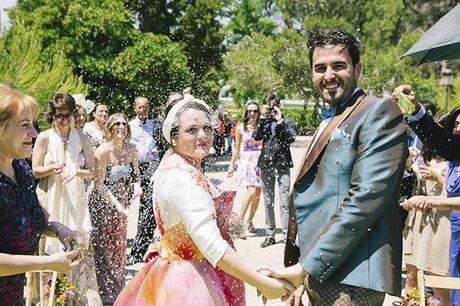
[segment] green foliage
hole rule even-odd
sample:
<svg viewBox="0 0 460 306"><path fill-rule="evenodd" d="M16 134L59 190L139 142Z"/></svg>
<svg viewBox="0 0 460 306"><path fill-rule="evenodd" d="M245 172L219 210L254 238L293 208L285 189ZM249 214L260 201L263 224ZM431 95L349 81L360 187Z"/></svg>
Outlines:
<svg viewBox="0 0 460 306"><path fill-rule="evenodd" d="M9 33L3 33L0 37L0 82L6 82L14 84L22 91L35 98L39 102L42 112L47 109L48 102L55 92L81 93L88 94L88 86L83 84L82 78L73 75L73 64L60 52L56 53L47 61L41 61L42 50L40 41L34 33L26 30L23 25L17 23L12 25L16 31Z"/></svg>
<svg viewBox="0 0 460 306"><path fill-rule="evenodd" d="M258 38L254 34L242 38L240 42L230 50L224 61L228 74L228 81L233 87L233 91L239 103L247 99L260 99L269 87L281 94L310 100L312 96L312 86L305 32L313 27L328 28L338 26L358 35L362 46L361 60L362 72L359 85L372 95L389 95L395 87L403 83L412 83L417 92L419 98L433 100L441 110L444 99L444 88L439 84L440 72L439 63L418 66L411 57L400 61L400 58L438 18L455 6L455 1L440 1L436 2L424 1L380 0L348 0L342 1L320 0L276 0L276 7L281 13L286 26L270 38ZM458 79L454 84L450 98L449 107L458 104ZM302 111L303 115L294 115L300 121L308 121L307 111ZM271 52L259 47L261 41ZM430 13L432 9L435 17Z"/></svg>
<svg viewBox="0 0 460 306"><path fill-rule="evenodd" d="M177 1L151 0L124 0L126 6L137 16L139 24L139 29L144 32L150 32L155 34L170 35L172 27L176 24L176 19L179 15L179 11L177 5Z"/></svg>
<svg viewBox="0 0 460 306"><path fill-rule="evenodd" d="M235 46L224 60L224 64L229 76L229 83L235 90L234 99L239 103L245 102L249 99L254 99L262 97L268 92L272 91L281 92L283 81L274 68L272 52L275 46L275 42L273 38L258 33L254 33L250 36L246 36Z"/></svg>
<svg viewBox="0 0 460 306"><path fill-rule="evenodd" d="M295 30L286 28L275 38L272 55L273 65L277 74L282 78L284 90L288 95L296 97L306 97L311 95L311 91L306 91L306 89L311 88L311 71L308 56L308 49L306 43L306 38Z"/></svg>
<svg viewBox="0 0 460 306"><path fill-rule="evenodd" d="M123 96L132 98L122 105L117 105L120 111L129 111L132 106L132 101L135 96L145 96L154 102L154 108L159 108L167 98L170 93L189 86L192 78L192 74L187 66L187 59L181 51L179 46L171 41L168 37L161 35L154 35L150 33L144 33L139 36L134 45L127 48L117 56L113 63L112 68L113 77L119 81L118 88L123 91Z"/></svg>
<svg viewBox="0 0 460 306"><path fill-rule="evenodd" d="M268 91L276 91L279 95L312 100L313 94L305 31L315 26L324 27L340 26L359 35L362 46L362 75L358 84L373 95L390 94L394 87L402 83L413 83L420 99L433 99L441 110L444 102L444 89L439 83L440 64L419 65L411 59L400 60L400 56L438 19L456 4L455 0L428 1L408 0L167 0L18 0L16 7L9 10L12 26L1 38L2 55L0 65L2 80L9 80L35 96L43 105L55 90L88 92L91 99L111 105L113 110L131 112L132 99L137 95L145 95L154 102L154 109L161 105L170 91L181 91L190 85L195 94L213 105L218 105L217 94L222 85L229 83L236 103L240 105L250 99L260 100ZM315 126L317 114L305 108L293 115L301 127ZM448 106L459 105L459 80L455 79ZM453 64L453 70L460 69L460 64Z"/></svg>
<svg viewBox="0 0 460 306"><path fill-rule="evenodd" d="M226 28L228 39L232 44L236 44L241 38L254 32L260 33L266 35L272 35L277 26L276 22L271 18L270 18L273 13L274 1L272 0L242 0L240 1L235 1L233 8L229 10L227 16L230 20L227 25Z"/></svg>
<svg viewBox="0 0 460 306"><path fill-rule="evenodd" d="M296 109L282 109L284 115L291 118L295 120L296 124L297 132L298 134L303 135L311 134L314 129L318 126L320 122L317 110L315 109L308 109L305 107L299 107Z"/></svg>
<svg viewBox="0 0 460 306"><path fill-rule="evenodd" d="M222 63L222 55L225 50L222 43L225 36L221 22L224 8L228 0L174 0L170 1L150 0L124 0L127 7L139 17L139 27L142 31L167 35L171 40L180 44L188 60L188 66L193 74L191 86L195 94L213 104L217 103L219 88L218 81L221 77ZM184 88L176 88L175 91L180 91Z"/></svg>
<svg viewBox="0 0 460 306"><path fill-rule="evenodd" d="M64 0L43 0L39 1L23 0L11 11L13 20L20 20L25 23L27 29L42 39L43 53L42 59L48 58L59 51L72 61L75 72L83 77L84 82L90 86L90 97L97 102L108 103L113 111L132 112L132 100L137 95L144 95L152 99L155 109L165 101L170 91L180 91L191 83L193 75L187 65L187 58L179 44L172 42L169 38L141 32L134 27L134 17L122 0L84 0L80 1ZM13 25L11 32L17 31Z"/></svg>

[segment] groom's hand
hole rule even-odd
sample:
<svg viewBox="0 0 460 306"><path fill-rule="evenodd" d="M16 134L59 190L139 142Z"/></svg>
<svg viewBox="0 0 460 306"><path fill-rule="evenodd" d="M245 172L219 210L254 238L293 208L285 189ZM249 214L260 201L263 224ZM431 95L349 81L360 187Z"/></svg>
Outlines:
<svg viewBox="0 0 460 306"><path fill-rule="evenodd" d="M266 277L272 278L273 280L283 287L284 287L286 294L283 296L279 296L281 299L281 301L285 301L296 291L296 287L294 287L291 283L284 279L271 277L269 275L271 272L271 270L263 268L258 270L258 272L262 274ZM267 300L266 292L262 292L262 290L257 289L257 296L261 296L264 305L266 304Z"/></svg>
<svg viewBox="0 0 460 306"><path fill-rule="evenodd" d="M302 285L295 290L286 301L286 306L303 306L302 299L302 295L303 295L305 291L305 287Z"/></svg>
<svg viewBox="0 0 460 306"><path fill-rule="evenodd" d="M257 270L269 276L279 279L283 279L287 281L293 285L297 288L303 285L306 277L307 276L307 272L303 270L302 266L298 262L297 264L283 269L275 270L265 268Z"/></svg>

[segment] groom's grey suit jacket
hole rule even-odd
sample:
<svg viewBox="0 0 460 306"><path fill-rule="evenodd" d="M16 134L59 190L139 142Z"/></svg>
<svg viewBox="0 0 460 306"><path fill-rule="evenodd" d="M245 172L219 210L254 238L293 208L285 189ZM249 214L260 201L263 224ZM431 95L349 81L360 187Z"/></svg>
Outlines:
<svg viewBox="0 0 460 306"><path fill-rule="evenodd" d="M403 116L397 105L393 102L366 96L360 89L349 100L331 121L313 146L310 153L305 155L304 163L299 169L291 196L289 233L286 245L285 264L290 265L298 261L309 275L322 282L327 281L371 289L400 296L401 286L402 226L398 203L400 184L407 152L406 143L406 126L403 120ZM300 253L293 243L298 233Z"/></svg>

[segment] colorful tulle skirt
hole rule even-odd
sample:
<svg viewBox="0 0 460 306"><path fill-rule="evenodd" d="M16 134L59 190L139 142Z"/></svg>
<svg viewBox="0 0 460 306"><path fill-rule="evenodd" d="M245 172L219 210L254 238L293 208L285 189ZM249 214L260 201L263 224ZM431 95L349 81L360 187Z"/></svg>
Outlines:
<svg viewBox="0 0 460 306"><path fill-rule="evenodd" d="M206 259L189 261L183 260L175 260L172 262L165 258L156 256L142 268L124 289L118 297L114 305L119 306L142 306L146 305L153 306L198 306L245 306L245 301L244 286L243 282L233 277L226 273L218 267L214 268Z"/></svg>

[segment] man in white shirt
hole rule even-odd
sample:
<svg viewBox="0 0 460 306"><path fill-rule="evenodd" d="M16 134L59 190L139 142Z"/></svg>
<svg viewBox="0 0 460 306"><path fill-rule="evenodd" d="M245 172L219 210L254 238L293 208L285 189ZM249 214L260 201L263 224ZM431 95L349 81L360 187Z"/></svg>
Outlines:
<svg viewBox="0 0 460 306"><path fill-rule="evenodd" d="M144 255L153 237L153 233L156 225L154 215L153 206L151 202L152 192L150 184L150 180L159 163L159 158L156 141L153 137L154 133L154 127L153 120L148 117L150 109L150 104L148 98L144 97L136 97L134 101L134 110L136 114L135 118L129 122L131 130L131 143L135 145L138 152L141 183L143 193L140 202L137 233L133 243L130 255L127 259L127 264L133 264L142 261Z"/></svg>

